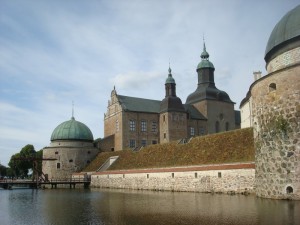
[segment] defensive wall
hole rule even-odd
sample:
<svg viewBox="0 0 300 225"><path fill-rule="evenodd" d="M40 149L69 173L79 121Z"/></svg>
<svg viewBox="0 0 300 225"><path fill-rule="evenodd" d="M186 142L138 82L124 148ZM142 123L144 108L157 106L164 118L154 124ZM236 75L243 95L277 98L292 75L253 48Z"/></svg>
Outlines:
<svg viewBox="0 0 300 225"><path fill-rule="evenodd" d="M127 170L116 170L92 173L91 176L91 187L98 188L134 189L139 190L173 191L199 192L224 193L236 193L245 194L254 193L255 166L254 162L250 162L246 163L219 164L198 166L149 169Z"/></svg>

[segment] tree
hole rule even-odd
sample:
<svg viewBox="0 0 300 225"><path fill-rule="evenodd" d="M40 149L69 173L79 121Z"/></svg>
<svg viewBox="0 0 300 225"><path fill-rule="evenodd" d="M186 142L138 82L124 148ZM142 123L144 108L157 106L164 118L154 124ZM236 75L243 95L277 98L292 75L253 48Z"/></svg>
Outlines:
<svg viewBox="0 0 300 225"><path fill-rule="evenodd" d="M29 145L24 146L19 153L14 154L11 158L9 164L8 164L13 171L15 176L27 176L30 168L31 170L33 167L33 162L30 160L26 160L36 156L36 152L33 145L27 144Z"/></svg>
<svg viewBox="0 0 300 225"><path fill-rule="evenodd" d="M7 167L3 166L5 165L0 164L0 178L7 175Z"/></svg>

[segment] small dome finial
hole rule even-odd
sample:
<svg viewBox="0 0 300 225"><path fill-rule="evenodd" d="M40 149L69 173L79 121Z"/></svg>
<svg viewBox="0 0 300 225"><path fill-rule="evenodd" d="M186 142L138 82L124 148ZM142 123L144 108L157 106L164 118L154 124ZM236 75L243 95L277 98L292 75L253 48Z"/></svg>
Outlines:
<svg viewBox="0 0 300 225"><path fill-rule="evenodd" d="M203 34L203 51L201 55L201 58L204 59L208 60L209 56L208 51L207 53L206 48L204 36Z"/></svg>
<svg viewBox="0 0 300 225"><path fill-rule="evenodd" d="M170 67L170 57L169 59L169 66L168 73L169 71L169 76L172 76L171 71L172 71Z"/></svg>

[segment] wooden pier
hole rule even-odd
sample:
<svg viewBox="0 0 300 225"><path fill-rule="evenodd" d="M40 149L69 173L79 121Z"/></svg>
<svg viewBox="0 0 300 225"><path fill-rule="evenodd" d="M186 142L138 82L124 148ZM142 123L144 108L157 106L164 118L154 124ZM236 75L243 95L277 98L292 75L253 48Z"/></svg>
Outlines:
<svg viewBox="0 0 300 225"><path fill-rule="evenodd" d="M14 187L25 187L33 189L42 188L46 187L51 185L51 188L57 188L58 185L63 185L64 187L68 184L70 188L74 188L78 184L82 184L84 188L88 188L90 184L90 179L86 178L67 178L65 179L56 179L36 181L19 179L17 180L10 179L0 180L0 188L7 189L11 189Z"/></svg>

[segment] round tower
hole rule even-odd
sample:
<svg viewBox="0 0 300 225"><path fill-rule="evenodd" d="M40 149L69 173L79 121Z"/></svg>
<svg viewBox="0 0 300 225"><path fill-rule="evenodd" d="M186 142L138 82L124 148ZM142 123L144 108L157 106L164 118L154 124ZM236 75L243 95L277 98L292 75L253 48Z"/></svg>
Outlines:
<svg viewBox="0 0 300 225"><path fill-rule="evenodd" d="M266 47L265 58L268 74L262 77L253 83L250 88L252 99L252 105L254 129L254 134L256 149L256 174L255 183L257 196L268 198L283 199L300 199L300 95L300 6L298 6L287 13L277 24L270 35L268 43Z"/></svg>
<svg viewBox="0 0 300 225"><path fill-rule="evenodd" d="M70 120L66 121L57 126L52 133L50 146L43 149L43 158L55 158L55 161L43 161L43 172L47 175L49 179L60 179L69 178L72 173L80 171L85 167L95 158L98 153L98 149L94 147L93 142L93 135L89 128L84 124L78 121L77 122L73 116Z"/></svg>

